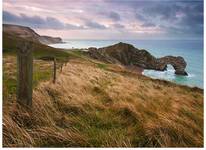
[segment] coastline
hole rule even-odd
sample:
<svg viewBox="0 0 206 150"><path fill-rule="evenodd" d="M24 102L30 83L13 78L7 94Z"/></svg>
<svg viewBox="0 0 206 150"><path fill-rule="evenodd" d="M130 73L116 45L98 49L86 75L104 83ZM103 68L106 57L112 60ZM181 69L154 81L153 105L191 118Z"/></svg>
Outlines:
<svg viewBox="0 0 206 150"><path fill-rule="evenodd" d="M150 52L152 54L157 57L166 56L166 55L183 56L187 62L187 66L186 70L188 74L192 74L192 76L186 77L182 77L170 75L167 74L170 72L166 73L160 73L161 78L156 76L153 78L168 80L175 83L182 84L190 86L196 86L202 88L203 88L203 68L202 64L203 58L199 55L196 54L194 50L202 50L201 46L199 46L199 41L195 42L195 49L191 49L190 47L192 47L189 41L182 41L183 43L181 46L179 40L179 46L177 46L171 47L171 43L177 43L177 41L164 41L165 44L162 48L159 43L163 43L159 40L155 42L150 40L143 40L145 41L139 40L129 40L128 42L139 48L144 48ZM67 51L71 51L72 50L72 46L75 51L82 50L87 50L89 46L90 47L95 47L100 48L98 47L103 47L106 45L111 44L116 42L118 41L112 40L107 41L101 40L73 40L67 41L69 40L64 40L64 41L69 43L59 44L55 46L53 46L57 48L59 46ZM200 63L196 64L196 60L200 60ZM149 75L147 75L152 78L154 77ZM172 48L172 52L171 54L171 50ZM150 43L152 44L147 44ZM49 45L52 46L54 45ZM64 48L67 47L69 48ZM144 71L143 69L142 72ZM170 78L172 77L173 79Z"/></svg>
<svg viewBox="0 0 206 150"><path fill-rule="evenodd" d="M127 69L129 73L130 72L132 74L140 75L144 77L145 78L147 78L153 81L156 81L167 84L172 84L180 86L180 87L192 89L198 91L203 92L204 88L199 87L190 85L186 85L170 81L165 79L155 78L148 76L147 77L144 73L143 75L144 70L145 69L140 67L134 66L125 66L125 69Z"/></svg>

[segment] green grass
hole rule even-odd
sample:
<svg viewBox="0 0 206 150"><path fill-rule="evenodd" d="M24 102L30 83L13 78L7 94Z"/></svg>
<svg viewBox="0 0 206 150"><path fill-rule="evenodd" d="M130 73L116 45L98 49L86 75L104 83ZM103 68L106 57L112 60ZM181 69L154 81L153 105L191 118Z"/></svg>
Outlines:
<svg viewBox="0 0 206 150"><path fill-rule="evenodd" d="M101 63L97 63L97 67L101 69L107 69L108 65L106 64Z"/></svg>
<svg viewBox="0 0 206 150"><path fill-rule="evenodd" d="M33 89L37 86L39 82L44 81L51 79L52 79L53 75L53 61L48 60L44 61L40 58L47 57L54 57L54 55L57 59L57 69L59 69L61 64L67 61L69 61L69 58L76 58L76 55L72 55L72 53L67 53L60 50L56 50L56 48L53 52L53 48L50 49L49 47L39 44L35 44L36 47L40 47L39 50L35 51L34 52L33 72ZM15 97L17 88L17 75L16 68L17 70L16 62L17 64L15 45L14 43L17 42L15 38L10 39L12 40L11 45L4 44L7 50L3 52L3 58L7 60L8 58L8 62L3 62L3 89L3 98L6 99L10 99L10 97ZM37 62L41 60L41 63ZM5 43L5 39L4 37L4 41ZM13 65L8 65L11 64Z"/></svg>
<svg viewBox="0 0 206 150"><path fill-rule="evenodd" d="M4 99L8 99L8 98L13 96L16 94L17 84L17 76L16 72L17 68L16 63L16 57L15 55L11 55L7 53L7 54L4 55L3 68L3 83ZM52 79L53 75L53 63L52 61L34 60L33 65L33 88L35 88L38 84L39 82L44 81L51 79ZM60 67L61 60L58 60L57 63L57 69L61 68Z"/></svg>
<svg viewBox="0 0 206 150"><path fill-rule="evenodd" d="M53 72L53 68L52 68L53 66L52 65L50 66L46 69L47 68L41 69L40 67L42 66L39 64L35 64L34 68L33 79L33 87L36 87L38 84L38 82L47 80L51 78L52 78Z"/></svg>
<svg viewBox="0 0 206 150"><path fill-rule="evenodd" d="M73 54L80 57L84 55L83 52L84 51L78 50L76 49L75 51L75 49L71 51Z"/></svg>

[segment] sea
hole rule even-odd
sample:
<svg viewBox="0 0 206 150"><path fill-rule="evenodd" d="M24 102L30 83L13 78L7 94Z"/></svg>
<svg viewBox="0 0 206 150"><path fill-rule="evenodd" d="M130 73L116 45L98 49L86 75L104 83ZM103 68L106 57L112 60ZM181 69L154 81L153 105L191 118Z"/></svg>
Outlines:
<svg viewBox="0 0 206 150"><path fill-rule="evenodd" d="M118 43L119 42L123 42L128 43L133 45L137 48L140 49L144 49L150 52L153 56L157 57L161 57L169 55L176 56L181 56L186 60L187 64L186 71L188 74L188 76L175 75L174 72L174 68L170 65L168 65L168 67L167 71L161 71L149 70L145 69L143 72L143 75L153 78L158 79L166 80L180 84L189 86L194 87L204 88L203 83L203 48L203 40L68 40L64 39L65 43L55 44L51 44L50 46L57 48L62 48L67 49L76 48L103 47Z"/></svg>

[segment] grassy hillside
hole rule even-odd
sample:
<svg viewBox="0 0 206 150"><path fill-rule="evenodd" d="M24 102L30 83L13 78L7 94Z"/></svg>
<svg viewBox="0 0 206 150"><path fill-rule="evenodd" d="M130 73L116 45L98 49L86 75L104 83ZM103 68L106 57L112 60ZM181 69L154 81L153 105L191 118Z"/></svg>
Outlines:
<svg viewBox="0 0 206 150"><path fill-rule="evenodd" d="M83 56L78 52L74 53L70 51L71 59L64 68L62 73L58 71L56 84L51 83L51 75L43 74L41 79L46 78L45 80L37 80L42 82L38 82L33 91L33 107L31 112L16 104L15 93L11 94L11 89L7 89L8 83L4 81L3 87L4 91L3 108L3 145L6 147L101 147L203 147L203 90L196 88L190 88L185 86L181 86L165 81L151 79L127 70L121 66L106 64L89 59ZM4 70L4 78L13 79L15 85L15 57L7 54L3 58ZM36 67L35 72L49 70L50 62L39 60L35 60Z"/></svg>

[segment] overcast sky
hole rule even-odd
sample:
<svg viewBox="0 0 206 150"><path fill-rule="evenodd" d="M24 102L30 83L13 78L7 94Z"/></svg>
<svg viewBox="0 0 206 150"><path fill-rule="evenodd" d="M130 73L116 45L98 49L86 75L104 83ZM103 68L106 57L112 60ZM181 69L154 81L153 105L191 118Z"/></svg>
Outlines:
<svg viewBox="0 0 206 150"><path fill-rule="evenodd" d="M202 39L203 35L203 0L3 0L3 23L7 23L28 26L35 30L38 33L42 35L59 36L66 39Z"/></svg>

